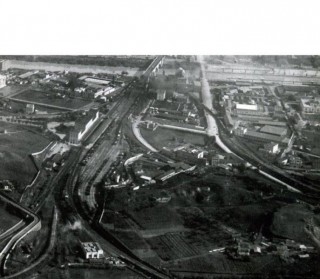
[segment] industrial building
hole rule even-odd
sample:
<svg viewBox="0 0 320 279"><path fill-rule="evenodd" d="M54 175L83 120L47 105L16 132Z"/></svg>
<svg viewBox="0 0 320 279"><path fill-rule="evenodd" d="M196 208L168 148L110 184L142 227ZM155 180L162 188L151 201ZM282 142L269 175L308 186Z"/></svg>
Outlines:
<svg viewBox="0 0 320 279"><path fill-rule="evenodd" d="M263 106L255 104L236 104L236 108L235 108L234 112L236 115L240 115L257 116L266 116L270 113L269 112L266 106Z"/></svg>
<svg viewBox="0 0 320 279"><path fill-rule="evenodd" d="M2 75L0 75L0 88L2 88L6 86L6 76Z"/></svg>
<svg viewBox="0 0 320 279"><path fill-rule="evenodd" d="M83 254L86 260L87 259L100 259L104 257L104 253L99 243L95 242L81 242L81 246Z"/></svg>
<svg viewBox="0 0 320 279"><path fill-rule="evenodd" d="M277 127L268 125L264 125L260 130L260 132L265 133L272 135L275 135L280 137L284 137L287 133L287 128L285 127Z"/></svg>
<svg viewBox="0 0 320 279"><path fill-rule="evenodd" d="M78 145L82 142L81 141L83 138L97 122L99 119L99 111L89 111L84 117L79 120L76 121L75 126L70 132L69 135L69 143L73 145Z"/></svg>

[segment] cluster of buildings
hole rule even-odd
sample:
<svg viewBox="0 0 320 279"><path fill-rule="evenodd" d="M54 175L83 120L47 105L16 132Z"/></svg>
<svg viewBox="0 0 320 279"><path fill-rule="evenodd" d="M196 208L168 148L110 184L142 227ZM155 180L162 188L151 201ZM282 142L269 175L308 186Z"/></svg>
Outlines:
<svg viewBox="0 0 320 279"><path fill-rule="evenodd" d="M178 99L180 100L175 99L167 100L156 100L150 105L149 110L150 117L153 118L164 119L173 122L184 123L197 126L200 125L200 120L198 114L197 109L194 104L190 103L184 99ZM184 96L186 95L181 95Z"/></svg>
<svg viewBox="0 0 320 279"><path fill-rule="evenodd" d="M301 98L300 101L300 106L303 117L311 114L316 114L320 115L320 97L310 97L308 98Z"/></svg>

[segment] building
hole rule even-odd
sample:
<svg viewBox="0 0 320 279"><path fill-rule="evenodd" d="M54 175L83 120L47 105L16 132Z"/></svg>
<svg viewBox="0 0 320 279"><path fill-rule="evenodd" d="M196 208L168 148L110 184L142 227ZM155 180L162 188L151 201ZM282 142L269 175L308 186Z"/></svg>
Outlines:
<svg viewBox="0 0 320 279"><path fill-rule="evenodd" d="M241 136L248 139L253 140L257 142L273 142L278 143L283 145L287 145L289 141L290 140L286 137L282 137L270 134L259 132L254 131L245 129L236 129L239 131L236 131L236 135Z"/></svg>
<svg viewBox="0 0 320 279"><path fill-rule="evenodd" d="M162 101L164 101L166 97L166 90L162 90L158 89L157 92L157 100Z"/></svg>
<svg viewBox="0 0 320 279"><path fill-rule="evenodd" d="M29 114L33 114L35 110L35 105L33 104L27 104L26 107L26 113Z"/></svg>
<svg viewBox="0 0 320 279"><path fill-rule="evenodd" d="M83 254L86 260L87 259L100 259L104 257L104 253L99 243L95 242L81 242L81 246Z"/></svg>
<svg viewBox="0 0 320 279"><path fill-rule="evenodd" d="M6 86L6 76L2 75L0 75L0 88L2 88Z"/></svg>
<svg viewBox="0 0 320 279"><path fill-rule="evenodd" d="M255 104L238 104L240 103L236 104L236 109L235 107L234 113L237 115L258 116L266 116L270 113L269 112L266 106L263 106Z"/></svg>
<svg viewBox="0 0 320 279"><path fill-rule="evenodd" d="M69 143L73 145L78 145L82 142L81 141L83 138L97 122L99 119L99 111L89 111L86 115L79 120L76 121L75 126L74 128L70 130L69 135Z"/></svg>
<svg viewBox="0 0 320 279"><path fill-rule="evenodd" d="M224 121L227 127L232 127L234 126L234 122L232 118L229 110L226 110L225 116L224 117Z"/></svg>
<svg viewBox="0 0 320 279"><path fill-rule="evenodd" d="M301 109L303 114L320 114L320 98L318 97L314 98L301 98L300 105Z"/></svg>
<svg viewBox="0 0 320 279"><path fill-rule="evenodd" d="M279 144L277 143L271 142L264 145L264 150L268 152L269 153L273 154L277 154L280 150L279 148Z"/></svg>
<svg viewBox="0 0 320 279"><path fill-rule="evenodd" d="M279 127L267 125L264 125L260 130L260 132L265 133L272 135L275 135L280 137L284 137L287 133L287 128L285 127Z"/></svg>

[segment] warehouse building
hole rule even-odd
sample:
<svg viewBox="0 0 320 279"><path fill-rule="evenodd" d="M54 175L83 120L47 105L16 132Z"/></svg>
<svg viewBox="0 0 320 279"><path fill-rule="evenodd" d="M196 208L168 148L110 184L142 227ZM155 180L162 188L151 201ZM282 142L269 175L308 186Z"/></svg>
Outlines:
<svg viewBox="0 0 320 279"><path fill-rule="evenodd" d="M272 135L275 135L280 137L284 137L287 133L287 128L285 127L278 127L267 125L266 125L260 129L260 132L265 133Z"/></svg>
<svg viewBox="0 0 320 279"><path fill-rule="evenodd" d="M86 115L79 120L76 121L75 126L70 132L69 135L69 143L73 145L79 145L84 137L84 136L88 134L88 133L97 122L99 119L99 111L89 111Z"/></svg>

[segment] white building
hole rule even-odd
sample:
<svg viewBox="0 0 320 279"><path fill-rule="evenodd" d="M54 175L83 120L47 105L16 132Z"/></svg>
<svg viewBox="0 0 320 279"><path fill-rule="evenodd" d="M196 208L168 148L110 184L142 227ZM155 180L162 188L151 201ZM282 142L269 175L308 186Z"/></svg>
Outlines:
<svg viewBox="0 0 320 279"><path fill-rule="evenodd" d="M95 242L81 242L81 246L85 259L100 259L104 257L104 253L99 243Z"/></svg>
<svg viewBox="0 0 320 279"><path fill-rule="evenodd" d="M99 119L99 111L93 112L94 111L89 111L84 117L77 121L76 122L74 129L71 130L69 134L69 143L75 145L79 145L82 139Z"/></svg>
<svg viewBox="0 0 320 279"><path fill-rule="evenodd" d="M2 88L6 86L6 76L2 75L0 75L0 88Z"/></svg>
<svg viewBox="0 0 320 279"><path fill-rule="evenodd" d="M264 145L264 149L269 153L276 154L280 151L279 146L279 144L277 143L272 142L268 143Z"/></svg>
<svg viewBox="0 0 320 279"><path fill-rule="evenodd" d="M166 97L166 90L157 90L157 100L164 101Z"/></svg>

